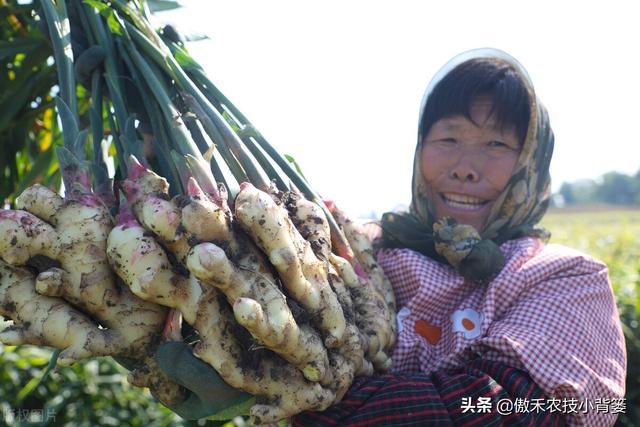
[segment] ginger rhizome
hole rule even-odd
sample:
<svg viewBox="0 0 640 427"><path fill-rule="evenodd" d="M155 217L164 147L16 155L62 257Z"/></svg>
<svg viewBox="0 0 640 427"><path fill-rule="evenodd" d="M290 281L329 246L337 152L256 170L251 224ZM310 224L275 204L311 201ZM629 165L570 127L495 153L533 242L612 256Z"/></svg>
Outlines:
<svg viewBox="0 0 640 427"><path fill-rule="evenodd" d="M4 343L43 345L63 349L61 363L70 363L81 358L108 355L137 359L139 363L129 379L136 385L151 387L157 397L166 404L182 399L185 391L161 376L151 357L155 346L164 339L181 339L178 319L183 318L195 331L194 355L211 365L228 384L256 396L257 402L250 410L255 422L272 423L306 410L322 410L341 400L356 376L388 371L391 365L390 353L395 339L394 296L359 228L341 213L333 212L346 236L340 248L333 248L330 226L322 209L299 193L257 188L244 182L234 201L228 201L224 186L189 178L185 180L186 194L170 198L168 181L132 159L127 178L120 184L123 194L116 226L103 203L89 192L64 199L41 186L32 187L18 199L19 210L0 212L0 299L2 315L15 321L0 337Z"/></svg>
<svg viewBox="0 0 640 427"><path fill-rule="evenodd" d="M36 298L43 304L25 304L27 281L22 280L22 293L4 293L4 307L13 305L26 307L18 311L6 310L6 316L14 321L14 337L20 332L23 344L46 345L63 350L59 359L59 364L69 364L81 358L108 355L120 356L137 361L140 369L132 372L131 381L139 385L151 387L157 395L170 402L182 399L182 392L179 386L169 381L155 366L151 356L163 326L167 311L165 307L135 297L127 287L121 286L109 265L106 253L107 237L113 226L109 211L99 199L89 192L64 199L47 188L37 185L26 190L17 199L16 206L25 210L0 210L0 256L9 268L29 265L35 260L44 266L31 283L34 292L49 299ZM52 298L56 298L58 313L55 322L45 325L48 330L59 330L79 324L79 312L94 319L94 328L103 327L109 332L96 334L87 321L83 321L84 332L66 336L57 333L46 335L36 329L51 316Z"/></svg>
<svg viewBox="0 0 640 427"><path fill-rule="evenodd" d="M192 275L182 275L174 269L160 244L127 211L120 213L119 223L110 233L108 245L108 255L116 272L130 287L135 294L144 299L166 305L179 310L186 321L199 332L201 340L194 350L194 354L212 365L226 382L230 385L266 399L270 403L258 405L252 409L252 414L264 422L273 422L307 409L322 410L333 402L334 393L317 383L306 380L300 371L288 364L279 362L278 358L262 359L257 367L241 366L243 351L233 333L234 318L228 307L220 303L219 293L214 287L203 284Z"/></svg>

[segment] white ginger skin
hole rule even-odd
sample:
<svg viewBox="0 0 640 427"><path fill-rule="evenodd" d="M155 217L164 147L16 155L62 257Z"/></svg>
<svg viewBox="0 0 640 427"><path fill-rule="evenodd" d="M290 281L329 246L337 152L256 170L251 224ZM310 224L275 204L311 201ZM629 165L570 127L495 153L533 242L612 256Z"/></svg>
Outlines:
<svg viewBox="0 0 640 427"><path fill-rule="evenodd" d="M227 242L232 239L232 235L229 216L223 207L219 206L211 200L200 187L194 178L190 178L187 185L190 198L190 202L183 207L181 212L182 218L181 217L182 225L187 232L201 241L210 242Z"/></svg>
<svg viewBox="0 0 640 427"><path fill-rule="evenodd" d="M182 237L179 228L181 221L181 211L173 200L169 200L168 193L169 185L166 179L145 168L135 181L127 179L122 182L122 187L132 207L137 219L144 227L153 232L164 242L176 242Z"/></svg>
<svg viewBox="0 0 640 427"><path fill-rule="evenodd" d="M315 203L296 193L289 192L285 194L283 201L297 229L305 240L309 242L317 257L322 260L328 260L331 249L331 237L329 224L323 210Z"/></svg>
<svg viewBox="0 0 640 427"><path fill-rule="evenodd" d="M187 259L187 265L190 272L200 280L221 290L232 305L236 320L264 345L281 355L285 359L301 370L307 379L327 384L332 381L327 352L318 333L311 327L297 325L282 293L273 282L271 278L259 272L237 267L231 263L222 249L212 243L204 243L194 247Z"/></svg>
<svg viewBox="0 0 640 427"><path fill-rule="evenodd" d="M192 275L187 278L172 271L167 257L163 250L140 225L129 220L124 224L120 224L113 229L109 237L108 254L114 268L135 294L143 298L180 310L185 320L198 331L201 341L193 353L212 366L229 385L266 399L268 403L253 406L250 413L262 422L274 422L307 410L323 410L331 404L335 396L334 392L304 378L300 371L288 363L282 364L276 359L262 359L256 369L239 364L243 351L233 334L233 327L236 322L228 307L220 305L218 291L209 286L204 286Z"/></svg>
<svg viewBox="0 0 640 427"><path fill-rule="evenodd" d="M378 371L388 371L391 366L391 359L386 353L390 352L395 336L393 327L394 315L389 309L383 297L378 293L370 282L361 278L357 275L348 261L332 253L330 260L352 293L356 315L356 324L362 332L367 343L366 347L368 356Z"/></svg>
<svg viewBox="0 0 640 427"><path fill-rule="evenodd" d="M181 395L180 389L159 371L148 367L154 364L150 355L156 338L161 334L167 312L166 308L137 298L128 288L119 286L106 258L106 238L112 226L111 217L107 209L95 196L88 194L65 200L52 191L40 185L36 185L24 191L16 200L17 207L28 209L47 219L48 223L29 212L21 210L0 210L0 257L9 264L16 266L24 265L32 258L39 255L47 257L59 262L62 268L55 268L44 271L36 277L35 288L42 296L62 298L93 318L118 338L117 345L106 345L102 348L92 347L97 353L92 356L103 356L107 350L110 355L127 357L141 362L146 368L154 372L152 382L136 384L150 387L166 402L176 401ZM34 313L21 311L19 320L26 324ZM74 353L90 358L91 353Z"/></svg>
<svg viewBox="0 0 640 427"><path fill-rule="evenodd" d="M395 313L396 309L395 295L391 284L384 274L382 269L377 262L374 256L372 245L363 228L360 224L346 216L343 212L334 207L332 214L344 232L358 262L375 288L384 298L391 311Z"/></svg>
<svg viewBox="0 0 640 427"><path fill-rule="evenodd" d="M202 293L201 285L196 281L175 273L164 250L157 242L136 220L131 218L113 228L108 238L107 245L107 256L112 267L116 273L129 287L134 294L145 300L168 307L176 309L183 313L184 319L192 325L195 320L195 310Z"/></svg>
<svg viewBox="0 0 640 427"><path fill-rule="evenodd" d="M199 280L222 290L235 309L236 318L260 343L278 353L302 371L307 379L329 384L332 380L327 353L317 332L309 327L298 327L282 293L276 286L262 255L250 242L235 236L231 229L229 219L225 212L210 200L192 177L188 183L188 191L191 196L187 204L180 210L175 205L175 200L166 200L168 185L164 178L138 165L134 173L137 179L126 184L127 197L134 203L133 210L145 229L153 231L158 237ZM169 266L167 259L162 266L147 266L147 272L131 271L131 277L136 279L131 288L136 293L145 293L145 283L158 280L152 273L159 275L167 274ZM190 249L186 242L192 237L199 241L211 240L225 243L241 265L240 269L230 262L222 249L212 243L206 243L195 246L188 256L185 252ZM166 208L169 213L154 210L153 215L146 216L144 206L147 200L162 201L153 205L158 209ZM178 218L184 230L180 239L174 234L178 228L175 224L167 226L167 217ZM145 241L149 251L162 252L150 238L136 237ZM138 253L129 249L120 248L109 253L118 253ZM121 233L140 233L131 227ZM184 313L184 305L173 307ZM135 240L129 236L129 240L121 239L131 242ZM181 299L172 298L177 302ZM185 301L189 304L195 301Z"/></svg>
<svg viewBox="0 0 640 427"><path fill-rule="evenodd" d="M374 370L370 361L365 358L366 346L369 341L353 322L355 318L354 304L350 293L336 269L329 261L331 255L331 240L329 224L323 210L315 203L308 200L301 195L290 192L280 196L288 210L293 222L303 238L309 242L317 257L324 262L328 272L328 279L343 309L347 323L344 343L337 351L331 353L332 365L336 371L337 394L340 399L351 383L354 375L363 376L373 375Z"/></svg>
<svg viewBox="0 0 640 427"><path fill-rule="evenodd" d="M45 271L38 277L37 290L43 295L61 297L96 318L107 328L117 330L122 336L121 346L125 353L139 352L154 334L161 332L167 310L163 307L138 299L126 289L118 286L106 256L106 242L112 223L108 210L93 197L87 196L78 200L63 200L60 196L44 187L37 185L26 190L16 201L17 207L24 207L42 213L53 206L57 206L55 213L46 215L52 225L25 211L0 211L0 235L6 237L0 240L0 253L3 260L12 265L25 265L33 256L42 255L60 262L62 270Z"/></svg>
<svg viewBox="0 0 640 427"><path fill-rule="evenodd" d="M79 311L74 309L63 299L40 295L35 290L35 277L31 272L23 268L15 267L0 261L0 315L13 320L13 324L0 332L0 342L9 345L33 345L50 347L62 350L58 358L58 365L67 366L83 358L109 355L118 351L122 338L117 331L101 329L90 319Z"/></svg>
<svg viewBox="0 0 640 427"><path fill-rule="evenodd" d="M197 315L196 327L203 340L195 347L194 354L215 368L222 378L230 385L266 399L266 403L257 403L251 407L250 412L255 424L274 423L307 410L322 411L336 401L335 391L322 387L319 383L306 380L300 371L288 363L281 364L278 359L268 357L261 359L258 366L254 368L243 367L239 362L242 349L233 334L234 319L229 309L219 304L218 291L210 287L205 290L206 303L200 304Z"/></svg>
<svg viewBox="0 0 640 427"><path fill-rule="evenodd" d="M248 183L243 183L235 202L236 217L242 226L267 256L278 272L283 283L289 292L314 318L325 335L325 344L327 348L338 348L343 340L346 324L342 309L335 294L327 281L327 270L325 264L316 257L309 243L303 239L290 220L286 211L275 203L267 193L260 191Z"/></svg>

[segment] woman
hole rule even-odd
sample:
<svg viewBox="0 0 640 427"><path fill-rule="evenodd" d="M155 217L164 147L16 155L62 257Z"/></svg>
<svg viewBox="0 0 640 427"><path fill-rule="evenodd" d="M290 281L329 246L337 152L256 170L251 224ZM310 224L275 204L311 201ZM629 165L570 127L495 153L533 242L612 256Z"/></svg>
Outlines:
<svg viewBox="0 0 640 427"><path fill-rule="evenodd" d="M307 413L295 418L295 425L366 425L484 425L506 423L530 425L566 424L600 426L613 424L617 414L596 404L624 397L626 358L624 340L605 264L560 245L545 245L546 231L534 227L547 209L550 196L549 162L554 145L546 111L537 98L527 74L517 61L499 50L475 50L454 58L434 78L423 97L415 156L410 214L384 214L378 259L394 287L398 305L399 336L393 357L395 375L358 380L341 403L322 413ZM507 398L515 402L515 407L499 400Z"/></svg>
<svg viewBox="0 0 640 427"><path fill-rule="evenodd" d="M614 400L624 397L626 358L623 335L605 265L581 253L556 245L545 245L547 233L535 227L548 207L550 192L549 164L554 140L545 108L539 103L526 72L513 58L497 50L470 51L453 59L437 74L427 89L422 105L414 164L412 201L409 214L384 214L377 258L394 287L398 308L398 338L393 357L393 374L357 379L341 401L324 412L306 412L294 418L293 425L435 425L610 425L615 421ZM188 346L172 342L161 346L157 359L165 372L194 392L177 412L188 418L199 418L248 399L210 374L211 368L193 357Z"/></svg>

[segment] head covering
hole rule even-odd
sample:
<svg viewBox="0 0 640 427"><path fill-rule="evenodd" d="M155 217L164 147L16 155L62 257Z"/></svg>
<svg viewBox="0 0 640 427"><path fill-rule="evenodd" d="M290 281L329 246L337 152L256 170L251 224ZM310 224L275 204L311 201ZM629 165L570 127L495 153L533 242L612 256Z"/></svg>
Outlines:
<svg viewBox="0 0 640 427"><path fill-rule="evenodd" d="M421 105L419 117L421 121L429 97L438 83L450 72L459 65L473 58L498 58L512 65L524 83L530 95L530 116L528 128L521 152L508 183L494 203L483 229L477 231L470 225L457 224L452 218L446 218L436 221L428 199L425 195L426 184L421 171L422 123L418 125L418 138L415 152L412 183L412 200L408 213L384 213L381 224L383 230L382 247L409 248L441 262L448 263L468 280L483 283L497 275L504 265L504 259L498 245L508 240L525 236L532 236L547 239L549 235L546 231L535 227L546 211L551 198L549 167L554 145L554 137L549 122L547 111L536 97L532 83L526 71L519 62L505 52L495 49L475 49L456 56L437 72L425 91Z"/></svg>

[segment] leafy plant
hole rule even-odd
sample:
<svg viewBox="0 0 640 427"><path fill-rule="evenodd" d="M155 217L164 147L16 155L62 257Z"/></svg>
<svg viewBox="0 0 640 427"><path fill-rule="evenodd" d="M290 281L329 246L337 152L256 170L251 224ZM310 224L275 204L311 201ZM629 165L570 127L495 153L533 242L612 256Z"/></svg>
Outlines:
<svg viewBox="0 0 640 427"><path fill-rule="evenodd" d="M20 5L15 1L0 0L0 63L0 137L3 152L0 158L0 200L10 204L17 194L33 183L38 182L51 186L58 186L59 178L57 163L53 154L53 147L59 143L61 135L56 122L53 107L53 95L56 90L56 70L51 57L51 49L31 11L32 7L28 5Z"/></svg>

